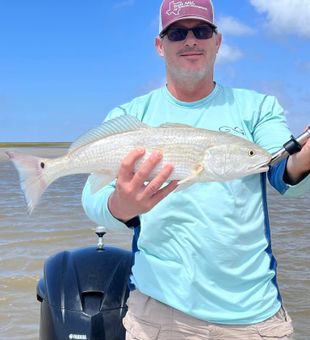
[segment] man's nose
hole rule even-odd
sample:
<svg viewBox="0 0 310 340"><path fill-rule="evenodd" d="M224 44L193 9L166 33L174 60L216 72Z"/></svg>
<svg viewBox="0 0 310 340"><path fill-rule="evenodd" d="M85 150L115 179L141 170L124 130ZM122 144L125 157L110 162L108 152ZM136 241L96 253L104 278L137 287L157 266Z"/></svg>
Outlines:
<svg viewBox="0 0 310 340"><path fill-rule="evenodd" d="M193 46L197 45L197 39L192 31L188 31L188 33L185 39L184 44L186 46Z"/></svg>

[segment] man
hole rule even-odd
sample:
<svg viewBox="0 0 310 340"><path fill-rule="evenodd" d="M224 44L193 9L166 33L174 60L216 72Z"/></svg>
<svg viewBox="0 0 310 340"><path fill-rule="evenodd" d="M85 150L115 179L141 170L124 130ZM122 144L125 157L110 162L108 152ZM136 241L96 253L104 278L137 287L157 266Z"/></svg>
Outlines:
<svg viewBox="0 0 310 340"><path fill-rule="evenodd" d="M164 155L156 151L134 172L135 163L145 154L142 148L130 152L121 164L116 182L91 195L88 182L83 193L83 205L88 216L97 223L115 229L134 227L135 235L135 256L131 279L133 289L128 300L128 312L124 320L126 339L274 339L290 339L293 332L291 321L283 306L276 278L276 261L272 254L266 198L266 175L254 175L227 182L196 184L183 191L174 192L177 182L165 183L173 169L173 164L167 166L147 185L145 180ZM226 130L256 143L272 153L278 150L290 137L282 109L275 98L251 91L228 88L215 83L213 77L214 63L221 44L221 36L214 22L213 7L210 0L181 1L164 0L160 10L160 31L155 43L158 53L165 60L167 85L133 101L110 111L107 120L123 114L129 114L154 127L166 122L176 122L219 131ZM271 184L283 194L299 195L310 186L310 139L299 153L271 168L268 174Z"/></svg>

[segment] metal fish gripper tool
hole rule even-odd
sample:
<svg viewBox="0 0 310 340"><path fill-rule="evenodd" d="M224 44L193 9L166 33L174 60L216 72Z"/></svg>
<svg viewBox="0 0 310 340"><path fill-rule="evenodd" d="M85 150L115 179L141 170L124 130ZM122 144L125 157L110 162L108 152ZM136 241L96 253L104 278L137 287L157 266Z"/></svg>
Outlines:
<svg viewBox="0 0 310 340"><path fill-rule="evenodd" d="M273 154L270 162L269 165L274 165L288 156L296 153L300 151L302 147L310 137L310 126L308 126L307 130L299 136L296 138L292 135L290 140L284 144L282 148L277 152Z"/></svg>

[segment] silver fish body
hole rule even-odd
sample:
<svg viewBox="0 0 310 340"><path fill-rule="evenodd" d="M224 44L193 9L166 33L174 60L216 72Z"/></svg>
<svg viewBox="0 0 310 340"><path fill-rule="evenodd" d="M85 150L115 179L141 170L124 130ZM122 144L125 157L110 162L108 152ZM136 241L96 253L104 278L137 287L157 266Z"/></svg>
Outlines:
<svg viewBox="0 0 310 340"><path fill-rule="evenodd" d="M31 212L48 185L60 177L80 173L91 173L90 182L94 193L112 180L116 178L121 162L128 153L137 148L145 148L145 156L136 163L136 170L142 163L155 149L163 153L163 158L147 180L153 179L166 164L173 164L174 168L169 180L178 180L181 189L196 182L224 181L266 171L272 156L260 147L240 137L225 133L196 128L179 124L165 124L158 127L150 127L142 123L134 117L125 115L112 120L89 132L73 143L67 154L62 157L54 159L42 159L15 153L7 153L18 169L20 175L21 185L25 195L29 211ZM37 184L35 184L34 178L37 178Z"/></svg>

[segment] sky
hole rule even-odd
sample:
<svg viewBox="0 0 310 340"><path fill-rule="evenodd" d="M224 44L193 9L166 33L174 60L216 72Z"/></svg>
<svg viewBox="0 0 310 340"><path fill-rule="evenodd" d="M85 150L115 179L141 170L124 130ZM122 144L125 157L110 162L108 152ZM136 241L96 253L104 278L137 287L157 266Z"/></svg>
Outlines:
<svg viewBox="0 0 310 340"><path fill-rule="evenodd" d="M158 32L160 0L4 0L0 0L0 142L25 142L72 141L90 129L101 123L108 112L115 107L165 84L165 68L163 60L158 56L154 47L154 40ZM310 0L214 0L216 22L223 35L223 43L215 68L215 80L219 83L228 86L253 89L277 97L285 111L289 126L295 135L299 135L310 122Z"/></svg>

